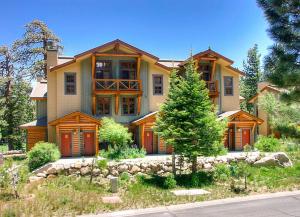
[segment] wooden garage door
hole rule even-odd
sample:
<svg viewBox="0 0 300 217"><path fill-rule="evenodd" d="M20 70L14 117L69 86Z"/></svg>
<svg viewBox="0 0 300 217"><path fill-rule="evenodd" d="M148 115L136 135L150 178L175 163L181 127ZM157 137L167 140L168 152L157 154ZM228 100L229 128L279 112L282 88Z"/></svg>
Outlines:
<svg viewBox="0 0 300 217"><path fill-rule="evenodd" d="M95 133L93 132L83 132L84 154L85 155L95 155Z"/></svg>
<svg viewBox="0 0 300 217"><path fill-rule="evenodd" d="M72 133L70 132L62 132L61 135L61 153L62 157L70 157L72 154L71 148L72 146Z"/></svg>

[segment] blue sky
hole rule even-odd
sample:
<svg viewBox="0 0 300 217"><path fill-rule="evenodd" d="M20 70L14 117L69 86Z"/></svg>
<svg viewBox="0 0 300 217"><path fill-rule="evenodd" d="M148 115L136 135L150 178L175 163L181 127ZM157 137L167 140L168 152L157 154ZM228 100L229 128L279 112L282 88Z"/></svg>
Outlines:
<svg viewBox="0 0 300 217"><path fill-rule="evenodd" d="M24 31L23 26L34 19L39 19L47 23L50 28L61 38L64 49L64 55L73 55L118 38L137 47L161 58L184 59L189 55L191 48L194 53L207 49L209 45L214 50L235 61L235 66L241 68L248 49L257 43L261 54L265 56L268 52L267 49L272 43L266 32L268 25L264 18L262 10L257 5L255 0L198 0L192 1L188 0L182 1L160 0L109 0L105 1L95 0L56 0L24 1L10 0L1 2L0 25L0 44L9 44L14 40L20 37Z"/></svg>

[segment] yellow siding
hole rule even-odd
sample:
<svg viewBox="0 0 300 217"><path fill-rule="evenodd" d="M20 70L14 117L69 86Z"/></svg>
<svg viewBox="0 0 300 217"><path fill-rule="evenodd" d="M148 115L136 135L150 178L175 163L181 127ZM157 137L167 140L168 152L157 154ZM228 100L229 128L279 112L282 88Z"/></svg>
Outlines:
<svg viewBox="0 0 300 217"><path fill-rule="evenodd" d="M159 106L166 100L168 94L169 88L169 74L165 71L159 67L158 67L153 64L149 63L148 83L148 87L149 105L149 110L151 111L155 111L159 110ZM163 75L163 95L153 95L153 76L154 74L158 74Z"/></svg>
<svg viewBox="0 0 300 217"><path fill-rule="evenodd" d="M222 104L222 111L224 112L229 111L236 110L240 109L239 100L240 91L239 88L239 75L238 75L235 73L231 73L229 70L222 66L221 71L221 85L222 91L221 89L222 94L221 98ZM233 78L233 84L234 88L233 92L233 96L225 96L224 93L224 76L232 76Z"/></svg>

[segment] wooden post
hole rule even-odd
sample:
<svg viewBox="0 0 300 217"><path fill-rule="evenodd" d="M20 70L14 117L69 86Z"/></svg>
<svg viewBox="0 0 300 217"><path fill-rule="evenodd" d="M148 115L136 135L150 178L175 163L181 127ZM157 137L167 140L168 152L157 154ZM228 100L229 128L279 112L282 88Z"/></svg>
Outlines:
<svg viewBox="0 0 300 217"><path fill-rule="evenodd" d="M115 99L115 114L117 115L119 111L119 96L120 95L116 94Z"/></svg>
<svg viewBox="0 0 300 217"><path fill-rule="evenodd" d="M140 78L140 67L141 61L141 57L139 57L141 56L137 57L137 80L141 79Z"/></svg>
<svg viewBox="0 0 300 217"><path fill-rule="evenodd" d="M141 109L141 95L138 95L137 100L137 113L139 116Z"/></svg>
<svg viewBox="0 0 300 217"><path fill-rule="evenodd" d="M96 112L96 96L93 92L92 97L92 112L94 116Z"/></svg>
<svg viewBox="0 0 300 217"><path fill-rule="evenodd" d="M212 81L214 78L213 79L214 75L216 66L216 62L214 59L212 62L212 69L211 76L210 80Z"/></svg>
<svg viewBox="0 0 300 217"><path fill-rule="evenodd" d="M141 145L144 149L145 138L144 137L144 133L145 125L143 124L141 124L140 128L141 126L140 130L141 128L141 142L142 144Z"/></svg>

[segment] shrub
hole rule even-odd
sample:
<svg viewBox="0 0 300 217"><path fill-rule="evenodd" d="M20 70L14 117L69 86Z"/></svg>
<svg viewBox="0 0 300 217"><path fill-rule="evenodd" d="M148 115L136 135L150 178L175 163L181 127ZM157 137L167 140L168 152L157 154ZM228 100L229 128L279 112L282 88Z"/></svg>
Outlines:
<svg viewBox="0 0 300 217"><path fill-rule="evenodd" d="M231 172L229 167L227 166L229 165L223 164L218 164L215 166L214 173L214 179L216 180L225 181L229 179Z"/></svg>
<svg viewBox="0 0 300 217"><path fill-rule="evenodd" d="M271 137L259 136L258 140L255 144L255 146L258 150L266 152L271 152L280 151L281 145L279 140L273 137Z"/></svg>
<svg viewBox="0 0 300 217"><path fill-rule="evenodd" d="M115 122L113 119L106 117L102 119L102 125L99 131L99 139L100 141L108 143L110 147L116 150L120 150L125 148L129 146L128 145L132 143L132 135L129 131L128 133L128 128L120 124Z"/></svg>
<svg viewBox="0 0 300 217"><path fill-rule="evenodd" d="M132 148L131 148L127 147L129 148L119 149L110 148L106 151L104 151L104 150L100 152L100 156L101 156L108 159L116 159L114 160L126 159L141 158L145 156L146 155L146 151L144 149Z"/></svg>
<svg viewBox="0 0 300 217"><path fill-rule="evenodd" d="M126 182L130 180L130 176L128 172L123 172L120 176L120 180Z"/></svg>
<svg viewBox="0 0 300 217"><path fill-rule="evenodd" d="M253 151L253 146L252 146L248 144L244 146L243 149L244 152L249 152Z"/></svg>
<svg viewBox="0 0 300 217"><path fill-rule="evenodd" d="M60 157L60 153L57 146L56 145L52 143L42 142L38 142L28 153L28 162L29 170L32 171L46 164L46 163L55 161L59 159Z"/></svg>
<svg viewBox="0 0 300 217"><path fill-rule="evenodd" d="M106 159L100 159L102 160L97 160L97 165L99 169L103 170L107 168L107 164L108 164Z"/></svg>
<svg viewBox="0 0 300 217"><path fill-rule="evenodd" d="M163 186L163 188L167 189L171 189L175 188L177 183L175 179L173 174L168 176L164 179Z"/></svg>

